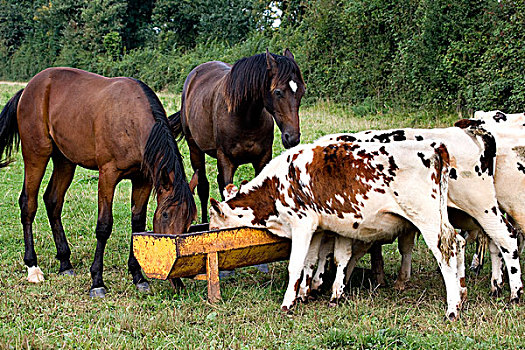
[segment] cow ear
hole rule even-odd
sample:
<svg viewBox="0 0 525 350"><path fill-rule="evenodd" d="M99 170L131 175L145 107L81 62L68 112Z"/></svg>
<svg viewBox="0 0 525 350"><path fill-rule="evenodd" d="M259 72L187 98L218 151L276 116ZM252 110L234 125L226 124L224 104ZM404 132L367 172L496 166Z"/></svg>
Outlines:
<svg viewBox="0 0 525 350"><path fill-rule="evenodd" d="M242 189L242 186L246 185L248 182L248 180L243 180L240 184L239 190L241 187Z"/></svg>
<svg viewBox="0 0 525 350"><path fill-rule="evenodd" d="M283 53L283 57L284 56L293 60L294 60L294 56L288 48L286 48Z"/></svg>
<svg viewBox="0 0 525 350"><path fill-rule="evenodd" d="M228 184L225 188L223 192L223 193L225 200L228 200L234 197L238 192L238 188L233 184Z"/></svg>
<svg viewBox="0 0 525 350"><path fill-rule="evenodd" d="M198 170L196 170L192 177L192 178L189 184L189 187L192 194L195 194L194 191L196 187L198 184Z"/></svg>
<svg viewBox="0 0 525 350"><path fill-rule="evenodd" d="M210 198L210 200L211 208L216 211L216 212L219 216L224 217L224 213L222 211L220 207L220 203L216 200L214 198Z"/></svg>
<svg viewBox="0 0 525 350"><path fill-rule="evenodd" d="M270 52L266 48L266 55L267 69L271 76L275 75L277 71L277 63L275 59Z"/></svg>

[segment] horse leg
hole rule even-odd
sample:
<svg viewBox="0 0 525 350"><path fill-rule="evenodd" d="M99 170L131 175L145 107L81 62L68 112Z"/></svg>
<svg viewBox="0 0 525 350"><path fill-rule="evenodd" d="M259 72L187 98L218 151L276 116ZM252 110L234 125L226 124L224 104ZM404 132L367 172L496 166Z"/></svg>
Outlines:
<svg viewBox="0 0 525 350"><path fill-rule="evenodd" d="M224 200L224 194L223 194L225 186L233 182L233 178L237 167L221 150L217 150L217 162L218 172L217 179L222 200Z"/></svg>
<svg viewBox="0 0 525 350"><path fill-rule="evenodd" d="M254 168L255 172L255 176L257 176L267 164L271 161L272 157L272 151L270 147L270 150L264 154L261 158L256 161L255 160L252 164Z"/></svg>
<svg viewBox="0 0 525 350"><path fill-rule="evenodd" d="M75 172L76 165L71 162L60 153L56 152L52 157L53 165L53 172L50 181L44 194L44 201L49 221L52 231L57 251L56 259L60 260L59 274L66 275L74 275L73 267L70 261L71 252L65 235L61 219L61 215L63 207L65 194L71 183Z"/></svg>
<svg viewBox="0 0 525 350"><path fill-rule="evenodd" d="M147 208L148 201L152 190L152 183L142 176L131 178L132 184L132 189L131 208L132 216L131 220L132 232L144 232L146 228ZM141 272L141 268L133 252L133 238L131 237L129 258L128 261L128 269L138 290L141 292L149 293L151 290L148 283L143 276Z"/></svg>
<svg viewBox="0 0 525 350"><path fill-rule="evenodd" d="M37 197L41 181L45 172L49 157L44 156L40 157L29 154L24 157L24 182L22 191L19 198L19 203L21 214L21 221L23 228L25 248L24 262L28 269L28 274L27 279L29 282L36 283L43 281L44 277L43 273L38 266L36 253L34 247L34 243L32 225L36 214L38 203Z"/></svg>
<svg viewBox="0 0 525 350"><path fill-rule="evenodd" d="M96 232L97 244L93 263L90 269L92 280L92 285L90 291L90 297L104 297L106 293L106 288L103 282L103 257L107 241L111 233L113 224L112 209L114 190L119 180L117 171L109 167L105 167L99 169L98 196L98 216L96 228Z"/></svg>
<svg viewBox="0 0 525 350"><path fill-rule="evenodd" d="M202 223L207 223L208 221L207 203L209 198L209 183L206 176L205 159L205 154L199 148L193 139L188 139L188 144L190 152L190 159L193 170L198 172L198 178L197 191L201 205L201 219Z"/></svg>

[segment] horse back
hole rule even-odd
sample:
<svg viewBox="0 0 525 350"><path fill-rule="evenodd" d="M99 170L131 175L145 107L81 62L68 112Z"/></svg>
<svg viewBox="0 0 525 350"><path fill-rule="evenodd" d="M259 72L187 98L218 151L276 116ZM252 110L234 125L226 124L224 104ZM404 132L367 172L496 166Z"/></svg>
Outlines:
<svg viewBox="0 0 525 350"><path fill-rule="evenodd" d="M30 152L38 152L38 149L50 149L55 145L69 160L86 168L96 169L109 162L117 162L116 167L122 169L140 167L144 147L154 121L148 101L139 85L130 78L108 78L92 73L70 68L50 68L38 73L28 84L19 102L18 117L22 146Z"/></svg>
<svg viewBox="0 0 525 350"><path fill-rule="evenodd" d="M222 112L226 112L226 106L224 102L224 98L220 97L224 95L224 78L231 70L231 65L218 61L210 61L202 64L193 69L188 76L185 81L182 94L181 113L181 117L184 133L195 140L200 149L204 151L210 151L216 149L214 128L217 111Z"/></svg>

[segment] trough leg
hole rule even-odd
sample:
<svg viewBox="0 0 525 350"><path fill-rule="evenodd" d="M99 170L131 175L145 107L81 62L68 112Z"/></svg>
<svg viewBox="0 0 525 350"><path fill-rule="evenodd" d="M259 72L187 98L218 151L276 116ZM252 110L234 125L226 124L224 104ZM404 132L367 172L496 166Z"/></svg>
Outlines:
<svg viewBox="0 0 525 350"><path fill-rule="evenodd" d="M206 268L206 272L208 284L208 302L213 303L217 302L221 299L220 290L219 278L218 261L218 252L215 252L207 254Z"/></svg>

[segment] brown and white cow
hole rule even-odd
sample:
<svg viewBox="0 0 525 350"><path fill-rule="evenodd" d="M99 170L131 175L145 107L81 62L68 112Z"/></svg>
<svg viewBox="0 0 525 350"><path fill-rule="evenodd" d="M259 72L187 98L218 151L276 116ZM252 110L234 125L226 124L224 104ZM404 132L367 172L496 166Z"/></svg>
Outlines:
<svg viewBox="0 0 525 350"><path fill-rule="evenodd" d="M450 152L451 166L448 196L448 207L453 209L449 214L451 223L459 228L469 229L473 217L495 243L492 254L496 254L493 263L491 283L491 289L494 294L499 294L503 281L501 259L496 257L500 252L508 268L511 300L517 302L522 292L521 273L517 243L517 232L509 223L499 210L494 181L494 165L496 154L496 148L494 140L490 133L478 128L461 129L455 127L440 129L403 129L368 131L352 134L340 134L328 135L315 142L319 144L337 141L378 142L388 144L394 142L410 140L431 140L444 143ZM403 258L403 262L396 286L402 290L405 281L410 277L410 262L411 246L406 246L411 239L405 239L400 247ZM320 285L318 268L312 283L313 288ZM464 212L469 216L457 215ZM352 261L360 255L355 254Z"/></svg>
<svg viewBox="0 0 525 350"><path fill-rule="evenodd" d="M413 225L418 229L437 260L443 276L447 292L447 317L452 320L457 317L465 290L458 281L456 235L447 218L446 197L448 183L449 159L446 146L419 142L393 143L389 144L357 143L336 141L332 143L300 145L273 159L258 176L238 190L234 187L229 187L225 202L211 201L210 216L210 228L245 226L265 227L275 234L292 239L292 245L289 266L289 283L281 306L284 311L289 311L296 299L301 275L314 233L325 230L329 230L349 239L368 242L379 240L405 225Z"/></svg>

